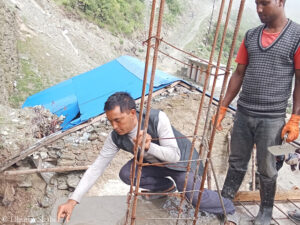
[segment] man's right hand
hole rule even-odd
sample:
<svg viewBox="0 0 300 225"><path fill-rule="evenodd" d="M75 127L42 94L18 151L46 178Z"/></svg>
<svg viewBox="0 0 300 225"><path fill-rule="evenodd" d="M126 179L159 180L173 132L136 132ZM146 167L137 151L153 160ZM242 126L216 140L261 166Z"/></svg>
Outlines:
<svg viewBox="0 0 300 225"><path fill-rule="evenodd" d="M220 131L223 129L221 123L225 116L226 115L227 107L223 106L220 106L220 111L216 126L216 129ZM215 114L212 118L212 124L214 125L216 117L216 116Z"/></svg>
<svg viewBox="0 0 300 225"><path fill-rule="evenodd" d="M69 222L72 212L77 203L75 200L70 199L65 203L63 204L58 207L57 216L57 220L59 223L60 218L66 218L66 222Z"/></svg>

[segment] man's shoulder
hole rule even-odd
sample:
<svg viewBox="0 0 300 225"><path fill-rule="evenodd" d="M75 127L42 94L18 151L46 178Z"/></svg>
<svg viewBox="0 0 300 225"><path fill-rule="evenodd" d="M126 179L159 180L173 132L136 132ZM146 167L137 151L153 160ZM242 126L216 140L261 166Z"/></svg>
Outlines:
<svg viewBox="0 0 300 225"><path fill-rule="evenodd" d="M300 33L300 24L295 22L291 20L291 25L292 25L294 30L296 30L296 32Z"/></svg>
<svg viewBox="0 0 300 225"><path fill-rule="evenodd" d="M263 29L265 25L263 24L260 25L252 28L250 28L246 33L246 38L251 35L255 34L256 33L260 33L262 29Z"/></svg>

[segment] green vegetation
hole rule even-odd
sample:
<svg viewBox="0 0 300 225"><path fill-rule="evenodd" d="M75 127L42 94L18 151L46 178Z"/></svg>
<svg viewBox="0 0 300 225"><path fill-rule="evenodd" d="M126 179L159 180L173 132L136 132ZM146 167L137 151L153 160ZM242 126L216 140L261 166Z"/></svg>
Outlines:
<svg viewBox="0 0 300 225"><path fill-rule="evenodd" d="M144 27L145 11L145 7L144 0L54 0L62 5L67 9L72 12L98 25L102 28L104 28L110 31L115 35L119 34L123 34L128 36L133 33L138 31ZM172 25L176 22L176 18L181 14L182 8L180 2L182 0L166 0L166 5L167 9L164 15L164 20L168 25Z"/></svg>
<svg viewBox="0 0 300 225"><path fill-rule="evenodd" d="M211 51L215 33L216 29L217 23L215 18L211 29L209 33L205 29L200 30L198 37L191 43L187 47L188 51L192 51L195 54L201 58L206 58L207 60L210 56ZM244 13L243 17L238 34L236 42L234 51L234 55L232 59L232 64L233 69L236 66L235 59L237 52L247 30L258 25L259 25L259 21L255 19L251 20L247 20L246 18L256 18L254 13L248 10ZM221 61L222 64L227 64L227 62L229 55L233 38L237 15L238 11L232 11L223 48L223 51ZM224 27L224 23L222 23L220 27L219 35L218 37L217 44L214 56L214 59L216 62L220 48ZM206 23L201 25L200 27L208 27L207 20Z"/></svg>
<svg viewBox="0 0 300 225"><path fill-rule="evenodd" d="M9 100L11 105L14 107L18 107L24 102L27 97L36 93L44 89L45 87L43 82L42 77L35 73L31 67L31 63L27 60L22 59L20 60L22 75L17 81L16 92L12 95L11 95Z"/></svg>
<svg viewBox="0 0 300 225"><path fill-rule="evenodd" d="M55 0L64 6L71 11L77 13L82 17L86 18L90 21L95 23L101 27L109 30L115 34L124 33L122 34L128 35L139 29L143 26L144 18L144 0Z"/></svg>
<svg viewBox="0 0 300 225"><path fill-rule="evenodd" d="M164 21L169 25L173 25L176 21L176 20L180 14L181 16L182 11L182 7L179 0L166 0L166 4L168 8L167 14L166 12L164 15Z"/></svg>
<svg viewBox="0 0 300 225"><path fill-rule="evenodd" d="M26 57L20 59L20 70L21 74L20 76L16 81L16 90L9 98L10 105L13 107L20 107L20 105L24 102L27 97L36 93L42 90L47 87L48 83L48 80L44 78L39 74L37 69L33 68L31 60ZM26 40L28 41L18 41L17 43L18 53L23 54L30 51L30 41Z"/></svg>

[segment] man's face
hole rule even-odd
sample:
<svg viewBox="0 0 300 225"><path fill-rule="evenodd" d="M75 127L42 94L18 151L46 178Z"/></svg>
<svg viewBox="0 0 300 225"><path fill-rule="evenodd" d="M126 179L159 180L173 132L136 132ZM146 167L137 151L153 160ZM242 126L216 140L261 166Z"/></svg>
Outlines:
<svg viewBox="0 0 300 225"><path fill-rule="evenodd" d="M284 0L255 0L257 12L261 22L267 24L275 20L282 11L284 6L283 1Z"/></svg>
<svg viewBox="0 0 300 225"><path fill-rule="evenodd" d="M106 115L112 126L115 131L120 135L124 135L128 133L135 127L137 123L136 110L134 109L129 110L122 112L121 111L119 106L117 106L113 109L108 111L106 111Z"/></svg>

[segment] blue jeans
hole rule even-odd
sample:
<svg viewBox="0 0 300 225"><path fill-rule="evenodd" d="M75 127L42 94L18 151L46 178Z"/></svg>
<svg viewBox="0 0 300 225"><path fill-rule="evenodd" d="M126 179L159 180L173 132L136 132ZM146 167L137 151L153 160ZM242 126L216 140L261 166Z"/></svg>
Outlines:
<svg viewBox="0 0 300 225"><path fill-rule="evenodd" d="M177 189L179 192L183 191L186 173L185 171L178 171L174 170L164 167L151 166L147 166L142 168L142 173L140 181L140 187L153 191L158 191L165 190L169 188L173 185L173 181L167 177L169 176L175 181ZM219 197L217 192L205 189L204 190L200 204L200 210L210 213L217 214L223 214L222 206L221 206ZM133 159L125 164L121 169L119 175L123 182L129 185L131 184L130 177L130 171ZM198 176L195 185L194 190L196 190L193 196L192 203L194 206L197 204L199 191L201 182L201 177ZM186 198L190 199L192 187L194 179L194 175L191 171L189 174L186 191ZM227 214L234 214L235 210L234 206L231 200L223 198L225 209Z"/></svg>

